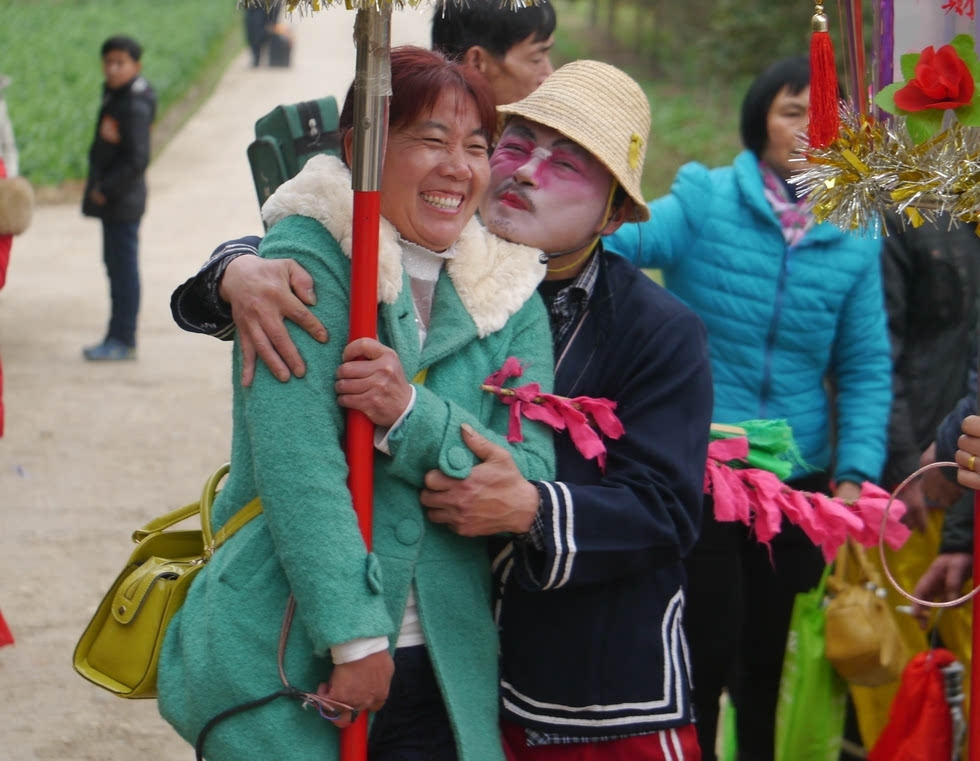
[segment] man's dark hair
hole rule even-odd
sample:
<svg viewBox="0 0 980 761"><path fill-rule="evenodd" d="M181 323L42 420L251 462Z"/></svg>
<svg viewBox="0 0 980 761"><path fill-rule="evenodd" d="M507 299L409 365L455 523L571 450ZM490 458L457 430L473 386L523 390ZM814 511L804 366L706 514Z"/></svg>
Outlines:
<svg viewBox="0 0 980 761"><path fill-rule="evenodd" d="M797 95L810 85L810 71L808 58L801 56L777 61L764 70L751 85L742 103L740 130L743 144L757 156L761 156L768 141L767 121L770 108L777 95L786 87L791 95Z"/></svg>
<svg viewBox="0 0 980 761"><path fill-rule="evenodd" d="M544 42L553 34L556 26L556 16L554 8L548 0L539 0L535 5L513 10L502 6L501 0L469 0L463 6L453 0L440 0L436 5L432 26L432 47L451 59L460 60L471 47L480 46L498 58L504 56L513 46L534 35L534 42Z"/></svg>
<svg viewBox="0 0 980 761"><path fill-rule="evenodd" d="M109 52L118 51L126 52L134 61L140 61L143 51L141 45L134 39L128 36L122 35L116 35L109 38L102 44L100 57L105 57Z"/></svg>

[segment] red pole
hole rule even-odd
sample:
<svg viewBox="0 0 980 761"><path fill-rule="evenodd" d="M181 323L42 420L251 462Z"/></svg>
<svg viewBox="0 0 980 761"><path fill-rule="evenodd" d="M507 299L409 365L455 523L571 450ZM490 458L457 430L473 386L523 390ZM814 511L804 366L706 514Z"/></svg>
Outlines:
<svg viewBox="0 0 980 761"><path fill-rule="evenodd" d="M377 338L377 326L378 243L380 211L380 191L354 191L353 247L351 271L351 293L349 341L364 337ZM363 413L350 409L347 414L346 449L349 472L348 484L361 533L369 552L372 540L374 425ZM343 761L367 761L368 715L363 711L354 723L341 733L340 756Z"/></svg>
<svg viewBox="0 0 980 761"><path fill-rule="evenodd" d="M390 91L390 5L379 8L359 10L355 22L354 36L357 47L354 94L353 154L351 164L354 197L349 340L377 337L378 250L380 218L380 187L388 119L388 98ZM349 471L348 484L361 533L369 552L372 541L374 426L366 416L356 411L348 411L346 431L346 452ZM340 733L340 757L342 761L368 761L368 714L363 711L351 726Z"/></svg>

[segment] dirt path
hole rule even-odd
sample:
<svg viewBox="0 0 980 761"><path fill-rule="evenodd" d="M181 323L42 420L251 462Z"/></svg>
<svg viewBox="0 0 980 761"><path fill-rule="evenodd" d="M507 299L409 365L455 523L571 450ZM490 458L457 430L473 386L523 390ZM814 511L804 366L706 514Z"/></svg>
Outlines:
<svg viewBox="0 0 980 761"><path fill-rule="evenodd" d="M341 100L353 74L352 13L332 9L315 17L293 20L297 41L292 70L251 69L244 54L233 62L213 95L150 167L150 207L140 232L143 293L137 363L100 365L83 362L80 349L102 337L107 313L107 288L101 262L99 224L82 218L74 205L39 207L31 231L15 241L7 288L0 294L0 353L4 362L7 429L0 445L0 606L17 639L16 646L0 649L0 760L170 761L194 755L157 715L154 701L122 701L84 682L71 668L72 649L91 613L129 553L128 534L148 519L193 500L207 475L228 457L230 429L229 345L178 331L169 315L169 294L222 239L262 231L245 153L255 119L275 105L333 93ZM428 16L408 11L394 14L394 42L427 44Z"/></svg>

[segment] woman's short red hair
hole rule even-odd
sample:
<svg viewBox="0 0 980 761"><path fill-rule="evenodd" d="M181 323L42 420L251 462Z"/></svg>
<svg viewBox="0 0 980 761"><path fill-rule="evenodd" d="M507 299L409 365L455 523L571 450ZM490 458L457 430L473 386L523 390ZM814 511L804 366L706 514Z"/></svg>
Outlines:
<svg viewBox="0 0 980 761"><path fill-rule="evenodd" d="M472 99L476 107L480 122L488 140L492 140L496 129L497 119L493 92L488 82L476 68L448 60L440 53L413 46L404 46L391 49L391 64L392 95L390 100L389 129L397 129L407 126L432 109L441 94L451 89ZM339 121L340 132L342 137L353 127L353 83L347 93Z"/></svg>

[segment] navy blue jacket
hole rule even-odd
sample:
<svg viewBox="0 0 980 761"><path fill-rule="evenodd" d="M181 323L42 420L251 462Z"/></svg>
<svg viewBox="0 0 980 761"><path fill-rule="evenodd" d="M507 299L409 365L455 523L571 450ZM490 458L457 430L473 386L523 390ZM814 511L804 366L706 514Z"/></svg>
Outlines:
<svg viewBox="0 0 980 761"><path fill-rule="evenodd" d="M692 723L689 668L682 624L685 579L681 560L695 542L700 521L704 470L713 398L706 335L698 316L621 257L605 255L593 296L556 368L556 394L615 399L626 433L622 439L608 442L607 473L580 456L566 434L555 437L559 481L542 485L543 552L524 540L502 547L493 564L503 592L499 609L502 655L502 705L505 719L551 733L588 737L608 737L654 731Z"/></svg>

